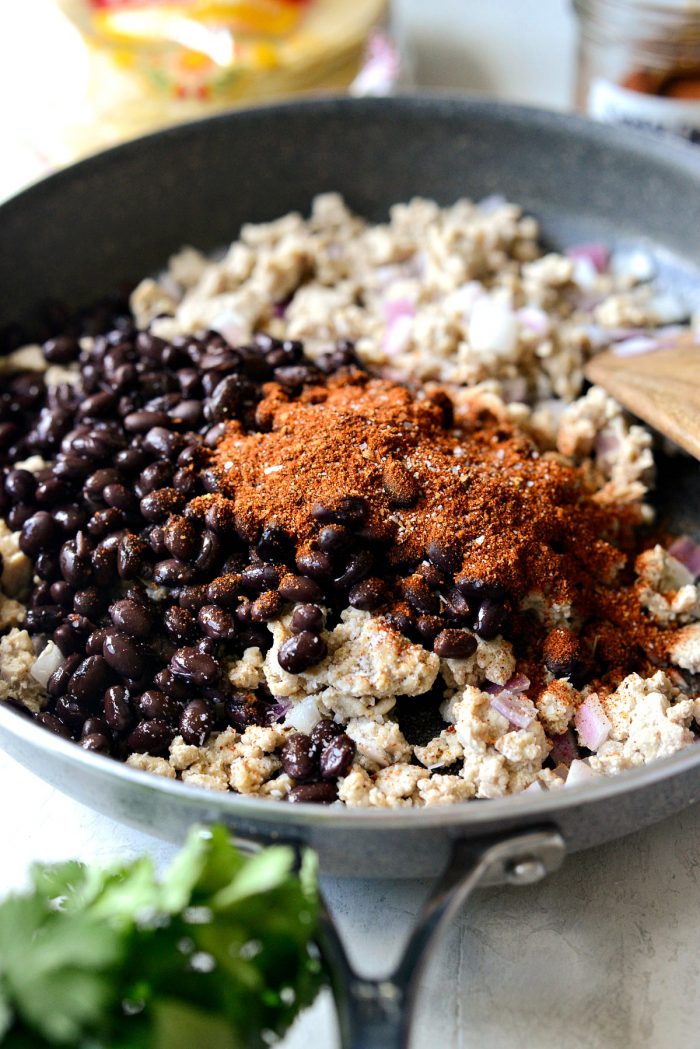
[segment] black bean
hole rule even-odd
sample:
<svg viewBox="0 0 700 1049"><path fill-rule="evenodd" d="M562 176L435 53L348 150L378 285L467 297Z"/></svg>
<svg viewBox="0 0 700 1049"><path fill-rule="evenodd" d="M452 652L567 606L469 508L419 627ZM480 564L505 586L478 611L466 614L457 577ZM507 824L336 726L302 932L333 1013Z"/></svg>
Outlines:
<svg viewBox="0 0 700 1049"><path fill-rule="evenodd" d="M73 607L73 603L74 597L72 588L64 581L60 580L51 584L50 589L50 593L52 602L57 604L66 609Z"/></svg>
<svg viewBox="0 0 700 1049"><path fill-rule="evenodd" d="M305 576L298 576L287 574L281 579L278 591L285 600L296 603L313 603L323 600L323 591L317 582Z"/></svg>
<svg viewBox="0 0 700 1049"><path fill-rule="evenodd" d="M90 560L95 581L98 586L105 587L115 582L118 576L118 566L119 540L117 536L108 536L107 538L99 542L92 555Z"/></svg>
<svg viewBox="0 0 700 1049"><path fill-rule="evenodd" d="M180 680L176 679L170 670L166 668L157 673L153 679L154 686L159 690L179 701L185 701L189 696L189 690L187 684Z"/></svg>
<svg viewBox="0 0 700 1049"><path fill-rule="evenodd" d="M278 661L283 670L293 674L298 674L308 669L322 660L327 655L327 647L325 641L320 637L308 631L304 631L288 639L281 645L278 655Z"/></svg>
<svg viewBox="0 0 700 1049"><path fill-rule="evenodd" d="M332 720L327 718L321 718L314 727L311 733L311 739L320 753L330 742L342 733L342 727Z"/></svg>
<svg viewBox="0 0 700 1049"><path fill-rule="evenodd" d="M87 522L86 529L89 535L94 538L101 538L117 530L124 524L125 518L122 512L112 507L96 511Z"/></svg>
<svg viewBox="0 0 700 1049"><path fill-rule="evenodd" d="M281 612L284 605L284 600L277 590L270 590L263 593L250 603L250 619L254 622L269 622L278 617Z"/></svg>
<svg viewBox="0 0 700 1049"><path fill-rule="evenodd" d="M173 605L166 610L163 617L163 623L168 637L176 644L182 644L195 641L198 635L197 623L195 618L190 610Z"/></svg>
<svg viewBox="0 0 700 1049"><path fill-rule="evenodd" d="M415 575L402 582L402 591L405 599L411 607L420 614L427 615L435 615L439 612L440 606L439 598L430 589L422 577Z"/></svg>
<svg viewBox="0 0 700 1049"><path fill-rule="evenodd" d="M342 590L353 586L368 576L374 565L374 558L369 550L362 549L350 556L343 572L334 579L334 583L337 588Z"/></svg>
<svg viewBox="0 0 700 1049"><path fill-rule="evenodd" d="M137 493L142 496L160 489L171 486L173 475L173 468L171 463L167 461L157 461L145 467L140 473L137 484Z"/></svg>
<svg viewBox="0 0 700 1049"><path fill-rule="evenodd" d="M324 781L316 783L301 784L293 788L287 796L287 801L291 803L300 803L329 804L336 800L337 796L337 787L335 782L331 781Z"/></svg>
<svg viewBox="0 0 700 1049"><path fill-rule="evenodd" d="M229 375L222 379L213 390L205 405L205 416L210 423L219 423L229 419L235 418L245 402L250 399L252 390L251 384L238 375ZM204 387L206 392L207 384L205 380Z"/></svg>
<svg viewBox="0 0 700 1049"><path fill-rule="evenodd" d="M79 731L83 724L86 716L83 706L74 700L64 695L59 697L55 703L54 712L56 717L64 724L74 731Z"/></svg>
<svg viewBox="0 0 700 1049"><path fill-rule="evenodd" d="M36 490L37 483L34 474L25 469L11 469L5 479L4 485L5 491L13 502L30 502L32 499Z"/></svg>
<svg viewBox="0 0 700 1049"><path fill-rule="evenodd" d="M65 535L72 535L77 531L83 528L86 522L86 514L82 509L76 506L68 506L59 508L53 512L54 521Z"/></svg>
<svg viewBox="0 0 700 1049"><path fill-rule="evenodd" d="M321 754L319 764L322 778L332 780L345 776L351 770L356 751L356 744L347 734L342 733L326 745Z"/></svg>
<svg viewBox="0 0 700 1049"><path fill-rule="evenodd" d="M30 633L48 633L55 630L57 626L61 623L64 613L62 609L56 605L47 605L28 609L25 618L25 626Z"/></svg>
<svg viewBox="0 0 700 1049"><path fill-rule="evenodd" d="M473 600L471 604L458 589L452 588L448 593L445 599L445 609L449 617L459 620L472 619L475 609Z"/></svg>
<svg viewBox="0 0 700 1049"><path fill-rule="evenodd" d="M380 607L386 601L387 593L386 585L382 579L373 577L358 583L351 588L348 595L348 601L351 606L360 610L373 611Z"/></svg>
<svg viewBox="0 0 700 1049"><path fill-rule="evenodd" d="M303 604L296 607L292 615L290 627L291 631L296 634L307 631L317 634L323 630L324 624L324 615L322 610L317 604Z"/></svg>
<svg viewBox="0 0 700 1049"><path fill-rule="evenodd" d="M208 529L220 536L228 536L235 532L236 527L235 504L230 500L218 496L208 505L205 515L205 521Z"/></svg>
<svg viewBox="0 0 700 1049"><path fill-rule="evenodd" d="M316 521L326 524L339 524L351 527L361 525L367 516L369 508L366 500L359 496L346 496L331 503L315 502L312 507L312 515Z"/></svg>
<svg viewBox="0 0 700 1049"><path fill-rule="evenodd" d="M19 541L21 551L31 557L51 548L54 543L57 531L51 514L45 511L38 511L27 518L22 526Z"/></svg>
<svg viewBox="0 0 700 1049"><path fill-rule="evenodd" d="M108 664L122 676L126 678L135 680L141 677L144 672L146 664L143 654L134 639L119 631L109 631L104 638L103 647L103 655Z"/></svg>
<svg viewBox="0 0 700 1049"><path fill-rule="evenodd" d="M230 613L215 605L204 605L198 612L197 621L203 632L210 638L217 640L232 640L236 635L236 629L234 617Z"/></svg>
<svg viewBox="0 0 700 1049"><path fill-rule="evenodd" d="M316 747L309 736L303 733L295 733L288 738L282 748L280 756L284 771L295 780L302 782L315 779L319 774L318 757Z"/></svg>
<svg viewBox="0 0 700 1049"><path fill-rule="evenodd" d="M87 655L102 655L104 640L109 632L107 628L100 628L90 633L85 643L85 651Z"/></svg>
<svg viewBox="0 0 700 1049"><path fill-rule="evenodd" d="M93 574L89 554L83 551L78 539L66 541L61 548L59 559L60 569L65 581L75 587L83 587L88 584Z"/></svg>
<svg viewBox="0 0 700 1049"><path fill-rule="evenodd" d="M170 669L174 675L190 684L197 686L210 685L217 681L221 672L220 666L213 657L192 647L185 647L178 650L173 656L170 663Z"/></svg>
<svg viewBox="0 0 700 1049"><path fill-rule="evenodd" d="M24 524L31 518L34 512L33 507L27 504L16 504L10 508L7 514L7 523L14 532L23 529ZM22 542L20 538L20 546L22 549Z"/></svg>
<svg viewBox="0 0 700 1049"><path fill-rule="evenodd" d="M70 654L66 659L63 665L56 670L49 679L47 686L47 692L52 697L59 697L65 693L73 673L81 661L81 657L76 654Z"/></svg>
<svg viewBox="0 0 700 1049"><path fill-rule="evenodd" d="M244 729L250 725L262 725L266 723L269 708L253 692L248 693L236 693L226 701L224 712L227 723L240 729Z"/></svg>
<svg viewBox="0 0 700 1049"><path fill-rule="evenodd" d="M448 628L441 631L435 638L433 644L434 651L442 658L466 659L473 655L477 648L476 638L466 630Z"/></svg>
<svg viewBox="0 0 700 1049"><path fill-rule="evenodd" d="M143 573L144 568L148 563L148 547L146 542L138 536L132 533L128 533L119 540L117 563L118 573L122 579L134 579Z"/></svg>
<svg viewBox="0 0 700 1049"><path fill-rule="evenodd" d="M113 413L117 405L117 399L114 394L106 391L102 391L86 398L79 404L77 412L78 416L82 419L94 419L108 417Z"/></svg>
<svg viewBox="0 0 700 1049"><path fill-rule="evenodd" d="M38 714L36 719L39 724L53 733L65 739L72 739L72 734L70 729L51 713L45 712Z"/></svg>
<svg viewBox="0 0 700 1049"><path fill-rule="evenodd" d="M220 561L222 554L222 547L221 542L217 535L209 530L207 530L202 534L199 551L194 561L194 567L198 573L207 575L214 571Z"/></svg>
<svg viewBox="0 0 700 1049"><path fill-rule="evenodd" d="M105 502L107 506L122 510L128 513L134 510L137 504L137 499L133 492L123 484L110 484L105 487L102 494Z"/></svg>
<svg viewBox="0 0 700 1049"><path fill-rule="evenodd" d="M241 579L243 588L247 593L257 594L276 589L279 585L280 580L278 571L271 565L263 564L246 567L241 574Z"/></svg>
<svg viewBox="0 0 700 1049"><path fill-rule="evenodd" d="M196 610L208 603L214 603L208 593L208 587L205 585L193 585L195 586L184 587L179 591L178 600L179 605L183 608Z"/></svg>
<svg viewBox="0 0 700 1049"><path fill-rule="evenodd" d="M105 755L109 755L111 747L110 740L104 735L100 733L92 733L82 737L79 742L81 747L86 750Z"/></svg>
<svg viewBox="0 0 700 1049"><path fill-rule="evenodd" d="M193 582L195 574L194 569L189 565L175 558L171 558L157 563L154 568L153 575L154 582L161 586L172 587L184 586Z"/></svg>
<svg viewBox="0 0 700 1049"><path fill-rule="evenodd" d="M455 580L456 585L460 592L468 599L472 598L479 600L486 598L495 601L502 600L506 592L504 587L499 583L464 574Z"/></svg>
<svg viewBox="0 0 700 1049"><path fill-rule="evenodd" d="M139 505L141 514L148 521L154 523L164 522L171 514L175 514L182 510L185 504L185 498L182 493L171 487L166 487L150 493L141 498Z"/></svg>
<svg viewBox="0 0 700 1049"><path fill-rule="evenodd" d="M476 634L482 639L487 641L495 638L501 633L505 626L507 615L504 606L498 601L491 598L485 598L480 605L473 628Z"/></svg>
<svg viewBox="0 0 700 1049"><path fill-rule="evenodd" d="M242 578L240 574L232 573L227 574L220 576L213 580L206 589L206 595L209 603L225 607L235 606L242 591Z"/></svg>
<svg viewBox="0 0 700 1049"><path fill-rule="evenodd" d="M100 615L104 607L104 598L102 593L95 587L91 587L86 589L75 592L72 603L73 610L78 614L93 620L97 619Z"/></svg>
<svg viewBox="0 0 700 1049"><path fill-rule="evenodd" d="M42 349L45 359L50 363L63 365L71 363L77 360L80 354L80 346L78 340L66 335L60 335L50 339L43 344Z"/></svg>
<svg viewBox="0 0 700 1049"><path fill-rule="evenodd" d="M194 525L184 517L176 516L170 518L163 531L163 541L169 553L174 557L183 561L188 561L195 556L199 543L199 535Z"/></svg>
<svg viewBox="0 0 700 1049"><path fill-rule="evenodd" d="M180 717L179 726L180 732L186 743L199 746L203 745L214 727L215 720L210 704L204 700L196 699L187 704Z"/></svg>
<svg viewBox="0 0 700 1049"><path fill-rule="evenodd" d="M118 601L110 606L109 613L115 628L138 638L146 638L150 633L153 626L152 617L147 607L136 601L126 598Z"/></svg>
<svg viewBox="0 0 700 1049"><path fill-rule="evenodd" d="M432 646L435 639L445 627L445 623L441 617L430 615L424 615L417 618L416 627L422 641L426 644Z"/></svg>
<svg viewBox="0 0 700 1049"><path fill-rule="evenodd" d="M185 444L182 436L163 427L157 426L149 430L144 439L143 446L145 450L160 458L167 459L175 459Z"/></svg>
<svg viewBox="0 0 700 1049"><path fill-rule="evenodd" d="M135 701L134 705L143 719L150 720L157 719L169 722L173 722L178 718L180 711L179 707L175 700L162 691L155 689L150 689L143 692Z"/></svg>
<svg viewBox="0 0 700 1049"><path fill-rule="evenodd" d="M298 554L296 558L296 566L299 572L303 575L308 576L315 580L327 580L332 576L334 568L332 559L328 554L321 551L312 550Z"/></svg>
<svg viewBox="0 0 700 1049"><path fill-rule="evenodd" d="M463 555L457 546L445 540L435 540L428 543L425 550L426 555L431 562L441 570L451 575L455 573L460 567L463 559Z"/></svg>
<svg viewBox="0 0 700 1049"><path fill-rule="evenodd" d="M347 529L340 525L328 525L320 530L317 539L317 545L319 550L332 556L340 554L347 550L352 542L352 535Z"/></svg>
<svg viewBox="0 0 700 1049"><path fill-rule="evenodd" d="M110 737L110 729L105 719L97 716L93 716L86 719L82 727L81 734L82 737L95 733L103 734L108 740Z"/></svg>
<svg viewBox="0 0 700 1049"><path fill-rule="evenodd" d="M142 410L131 412L124 417L123 422L124 428L131 433L145 433L155 427L167 427L170 422L170 418L165 412Z"/></svg>
<svg viewBox="0 0 700 1049"><path fill-rule="evenodd" d="M101 697L109 684L111 675L105 659L98 655L89 656L78 664L72 675L66 691L67 697L81 704L87 704Z"/></svg>
<svg viewBox="0 0 700 1049"><path fill-rule="evenodd" d="M264 529L257 544L257 554L265 561L285 562L290 556L292 549L291 537L283 528L273 525Z"/></svg>
<svg viewBox="0 0 700 1049"><path fill-rule="evenodd" d="M132 725L134 719L129 700L129 692L121 686L112 686L106 690L103 700L103 710L105 719L111 730L115 732L123 732Z"/></svg>
<svg viewBox="0 0 700 1049"><path fill-rule="evenodd" d="M165 752L173 736L173 730L166 722L157 719L140 721L128 736L127 745L131 752L143 752L157 755Z"/></svg>
<svg viewBox="0 0 700 1049"><path fill-rule="evenodd" d="M34 563L34 569L35 573L40 579L52 581L60 574L59 561L56 555L48 553L43 553L36 556Z"/></svg>

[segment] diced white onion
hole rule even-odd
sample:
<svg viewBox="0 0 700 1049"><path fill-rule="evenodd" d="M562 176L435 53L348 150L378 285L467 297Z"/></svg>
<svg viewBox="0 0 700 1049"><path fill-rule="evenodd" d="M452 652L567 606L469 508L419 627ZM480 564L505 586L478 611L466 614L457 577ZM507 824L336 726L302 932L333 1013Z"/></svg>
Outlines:
<svg viewBox="0 0 700 1049"><path fill-rule="evenodd" d="M291 727L302 733L309 734L321 718L321 715L318 708L318 700L314 697L309 697L296 703L294 703L285 716L283 723L286 726Z"/></svg>
<svg viewBox="0 0 700 1049"><path fill-rule="evenodd" d="M599 774L592 770L586 761L577 759L571 765L565 783L565 787L571 787L579 785L597 777Z"/></svg>
<svg viewBox="0 0 700 1049"><path fill-rule="evenodd" d="M49 680L53 673L61 667L65 661L63 655L58 647L53 641L49 641L30 669L30 674L42 687L46 688Z"/></svg>
<svg viewBox="0 0 700 1049"><path fill-rule="evenodd" d="M508 357L512 355L517 345L518 335L518 322L515 314L508 304L491 296L485 296L474 303L469 321L469 342L472 348L478 352L494 354L496 356Z"/></svg>

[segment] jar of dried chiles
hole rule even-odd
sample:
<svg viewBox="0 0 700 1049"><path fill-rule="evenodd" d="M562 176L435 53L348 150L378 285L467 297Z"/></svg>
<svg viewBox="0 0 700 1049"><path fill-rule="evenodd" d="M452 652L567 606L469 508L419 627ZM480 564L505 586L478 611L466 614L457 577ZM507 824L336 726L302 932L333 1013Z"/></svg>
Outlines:
<svg viewBox="0 0 700 1049"><path fill-rule="evenodd" d="M577 108L600 120L652 129L665 133L678 134L700 143L700 3L679 0L573 0L579 23L579 43L576 100Z"/></svg>

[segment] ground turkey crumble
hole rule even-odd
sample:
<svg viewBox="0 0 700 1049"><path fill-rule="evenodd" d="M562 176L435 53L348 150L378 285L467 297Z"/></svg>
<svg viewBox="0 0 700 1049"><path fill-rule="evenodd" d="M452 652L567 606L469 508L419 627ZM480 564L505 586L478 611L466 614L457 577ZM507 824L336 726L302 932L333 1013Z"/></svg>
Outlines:
<svg viewBox="0 0 700 1049"><path fill-rule="evenodd" d="M141 282L130 297L136 327L181 346L202 330L220 334L231 346L242 346L262 330L275 338L304 340L304 353L319 364L346 339L369 372L421 389L418 397L440 404L449 394L457 421L483 417L512 428L550 463L579 469L593 502L620 515L627 507L636 528L653 520L644 499L655 478L651 436L598 387L583 392L583 362L600 348L685 319L683 304L657 288L643 259L626 268L596 252L542 253L536 221L500 198L443 208L422 198L393 207L387 224L371 225L351 213L336 194L316 198L309 219L293 213L268 224L244 226L239 240L215 261L188 247L172 258L165 274ZM526 664L503 634L473 638L473 650L463 658L433 650L420 638L406 636L396 618L353 606L333 616L320 598L322 658L296 673L280 665L280 652L299 635L293 619L309 602L288 598L279 614L262 617L267 643L250 645L224 661L226 685L252 711L262 693L275 703L273 724L231 724L194 743L172 732L164 746L118 754L132 767L209 789L286 800L306 781L287 772L284 748L328 723L348 741L335 790L340 804L385 808L437 805L564 787L573 767L584 777L607 776L692 746L700 713L693 675L700 673L700 599L695 562L651 542L628 566L624 555L606 560L609 587L628 572L630 601L655 632L655 648L643 674L611 672L589 681L581 672L575 642L606 650L609 667L616 664L611 637L585 638L586 618L574 595L556 600L544 587L520 594L513 615L558 641L558 651L538 669ZM25 621L30 590L44 579L20 547L20 531L0 519L0 697L41 716L67 653ZM80 386L79 366L32 344L0 359L4 376L39 376L49 391ZM412 462L387 469L385 486L404 508L415 498L417 468ZM440 723L428 739L415 739L406 725L406 711L429 698ZM31 450L10 465L42 481L51 460ZM166 600L168 588L149 577L139 581L155 607ZM83 334L81 353L92 354L97 341ZM119 509L128 496L113 492L108 508ZM428 558L418 568L435 571Z"/></svg>

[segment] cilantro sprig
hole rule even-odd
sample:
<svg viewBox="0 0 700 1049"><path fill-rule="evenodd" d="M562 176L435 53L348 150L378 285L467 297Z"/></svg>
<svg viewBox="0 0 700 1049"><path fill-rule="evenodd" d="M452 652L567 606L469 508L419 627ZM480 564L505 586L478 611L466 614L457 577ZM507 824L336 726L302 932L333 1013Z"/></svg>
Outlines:
<svg viewBox="0 0 700 1049"><path fill-rule="evenodd" d="M194 830L165 877L160 881L148 856L121 867L103 870L73 862L32 868L30 892L0 902L0 1044L5 1049L37 1049L49 1046L96 1049L262 1049L288 1028L300 1009L314 999L323 977L314 942L317 917L316 874L313 856L306 854L297 873L292 849L271 846L250 858L240 855L224 827Z"/></svg>

